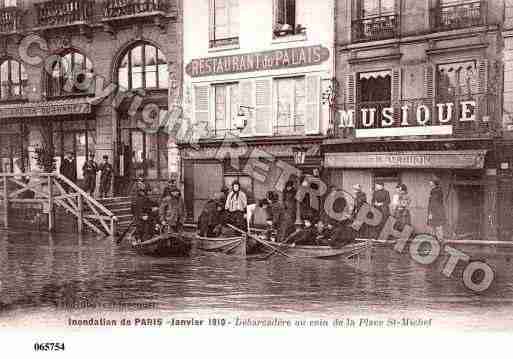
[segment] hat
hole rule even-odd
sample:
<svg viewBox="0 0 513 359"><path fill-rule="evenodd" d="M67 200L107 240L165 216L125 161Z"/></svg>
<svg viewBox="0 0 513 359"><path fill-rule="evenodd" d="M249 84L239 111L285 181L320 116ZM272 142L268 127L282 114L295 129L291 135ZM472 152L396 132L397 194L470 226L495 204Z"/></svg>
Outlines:
<svg viewBox="0 0 513 359"><path fill-rule="evenodd" d="M359 184L355 184L351 187L355 190L361 190L361 185Z"/></svg>
<svg viewBox="0 0 513 359"><path fill-rule="evenodd" d="M103 158L103 159L108 160L109 156L108 155L104 155Z"/></svg>
<svg viewBox="0 0 513 359"><path fill-rule="evenodd" d="M384 182L380 180L376 181L375 182L376 185L384 186Z"/></svg>

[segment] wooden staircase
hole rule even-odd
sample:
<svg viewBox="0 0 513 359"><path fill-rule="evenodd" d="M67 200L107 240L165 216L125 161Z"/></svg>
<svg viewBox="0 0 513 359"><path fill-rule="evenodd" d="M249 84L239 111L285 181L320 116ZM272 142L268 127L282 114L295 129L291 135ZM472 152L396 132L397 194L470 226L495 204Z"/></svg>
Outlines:
<svg viewBox="0 0 513 359"><path fill-rule="evenodd" d="M123 232L133 220L131 209L131 204L130 197L113 197L109 198L97 199L102 205L112 212L117 219L117 229L119 233Z"/></svg>

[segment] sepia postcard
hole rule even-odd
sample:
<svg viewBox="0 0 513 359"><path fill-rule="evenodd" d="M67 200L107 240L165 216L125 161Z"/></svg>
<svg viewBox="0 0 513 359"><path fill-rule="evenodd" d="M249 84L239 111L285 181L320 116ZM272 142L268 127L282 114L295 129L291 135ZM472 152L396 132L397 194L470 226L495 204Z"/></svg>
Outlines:
<svg viewBox="0 0 513 359"><path fill-rule="evenodd" d="M37 357L43 351L71 357L138 357L150 354L195 357L218 356L359 356L430 357L438 349L448 356L471 358L494 355L513 333L513 0L6 0L0 2L0 353L6 357Z"/></svg>

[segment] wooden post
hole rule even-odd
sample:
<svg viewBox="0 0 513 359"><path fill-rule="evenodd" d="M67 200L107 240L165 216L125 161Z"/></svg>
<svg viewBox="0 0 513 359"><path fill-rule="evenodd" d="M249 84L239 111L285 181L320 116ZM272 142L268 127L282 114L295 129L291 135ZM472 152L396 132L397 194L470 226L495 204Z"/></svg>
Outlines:
<svg viewBox="0 0 513 359"><path fill-rule="evenodd" d="M4 174L3 179L5 180L3 181L4 187L3 191L4 201L4 227L7 228L8 228L9 223L8 218L9 207L8 188L8 184L7 175Z"/></svg>
<svg viewBox="0 0 513 359"><path fill-rule="evenodd" d="M48 177L48 195L49 193L48 200L49 205L48 214L48 228L51 233L54 229L54 223L55 225L54 216L54 201L53 194L52 181L52 177L50 174Z"/></svg>
<svg viewBox="0 0 513 359"><path fill-rule="evenodd" d="M78 232L81 233L83 232L83 197L78 192L78 214L77 218Z"/></svg>

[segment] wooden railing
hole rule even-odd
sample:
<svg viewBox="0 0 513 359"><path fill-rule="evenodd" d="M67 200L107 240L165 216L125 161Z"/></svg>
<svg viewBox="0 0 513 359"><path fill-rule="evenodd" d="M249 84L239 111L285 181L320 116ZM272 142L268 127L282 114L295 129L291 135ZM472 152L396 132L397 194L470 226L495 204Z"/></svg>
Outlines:
<svg viewBox="0 0 513 359"><path fill-rule="evenodd" d="M86 22L91 19L93 11L94 2L89 0L53 0L35 4L37 16L37 23L39 27L44 27L68 25L80 22Z"/></svg>
<svg viewBox="0 0 513 359"><path fill-rule="evenodd" d="M5 228L9 227L9 205L16 203L21 204L25 203L29 204L38 203L45 207L48 213L48 230L52 231L55 227L55 207L60 207L76 218L79 233L87 228L101 235L115 236L117 219L112 212L80 188L74 183L62 175L57 173L0 173L1 182L0 187L0 202L3 207L3 220Z"/></svg>
<svg viewBox="0 0 513 359"><path fill-rule="evenodd" d="M7 7L5 8L0 8L0 34L7 34L16 32L21 31L22 14L22 10L17 7Z"/></svg>
<svg viewBox="0 0 513 359"><path fill-rule="evenodd" d="M112 18L137 15L148 13L161 12L165 12L167 8L167 2L162 0L147 0L143 1L137 0L107 0L104 5L104 18Z"/></svg>

